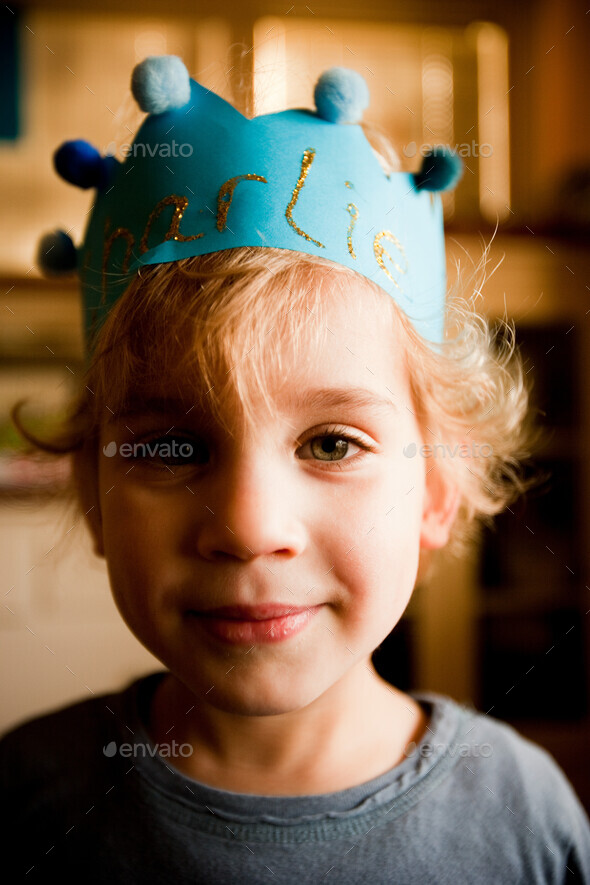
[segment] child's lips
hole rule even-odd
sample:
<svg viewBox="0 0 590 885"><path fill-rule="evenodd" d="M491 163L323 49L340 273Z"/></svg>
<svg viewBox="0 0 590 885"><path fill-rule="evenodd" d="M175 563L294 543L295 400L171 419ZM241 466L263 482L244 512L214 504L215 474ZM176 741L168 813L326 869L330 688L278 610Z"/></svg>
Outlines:
<svg viewBox="0 0 590 885"><path fill-rule="evenodd" d="M321 605L300 607L287 604L265 604L253 606L226 606L210 610L189 612L208 633L225 642L239 644L273 643L283 641L300 632L309 624L322 606Z"/></svg>

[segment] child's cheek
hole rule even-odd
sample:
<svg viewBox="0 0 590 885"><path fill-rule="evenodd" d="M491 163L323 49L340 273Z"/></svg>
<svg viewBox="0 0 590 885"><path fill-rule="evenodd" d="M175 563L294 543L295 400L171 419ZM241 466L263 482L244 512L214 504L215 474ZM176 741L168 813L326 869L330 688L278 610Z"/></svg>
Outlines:
<svg viewBox="0 0 590 885"><path fill-rule="evenodd" d="M151 608L155 606L159 590L165 586L164 576L171 563L171 537L174 533L174 512L153 506L150 493L128 482L120 481L104 498L102 510L103 535L105 554L115 600L127 621L133 609L140 608L148 616Z"/></svg>
<svg viewBox="0 0 590 885"><path fill-rule="evenodd" d="M314 527L315 547L317 551L324 550L328 558L327 567L332 569L330 574L346 591L346 598L352 616L364 620L373 609L380 609L382 616L395 622L406 607L415 583L419 561L421 516L423 500L423 475L419 469L405 473L378 477L357 486L347 502L341 501L330 532L318 519Z"/></svg>

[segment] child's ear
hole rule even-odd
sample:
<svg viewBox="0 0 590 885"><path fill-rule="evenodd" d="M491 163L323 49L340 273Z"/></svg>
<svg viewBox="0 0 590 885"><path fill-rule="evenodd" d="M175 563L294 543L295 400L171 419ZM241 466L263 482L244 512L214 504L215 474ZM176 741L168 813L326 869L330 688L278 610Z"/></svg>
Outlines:
<svg viewBox="0 0 590 885"><path fill-rule="evenodd" d="M458 487L446 481L439 471L434 467L427 472L420 540L421 549L438 550L446 545L460 505L461 497Z"/></svg>

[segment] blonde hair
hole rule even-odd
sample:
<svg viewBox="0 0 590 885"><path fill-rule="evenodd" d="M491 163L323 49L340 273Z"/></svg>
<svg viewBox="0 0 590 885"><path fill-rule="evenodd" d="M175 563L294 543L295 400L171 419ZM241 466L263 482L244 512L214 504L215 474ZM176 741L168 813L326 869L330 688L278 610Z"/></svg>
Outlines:
<svg viewBox="0 0 590 885"><path fill-rule="evenodd" d="M447 318L448 339L437 347L424 341L390 296L372 282L330 261L285 250L246 247L142 269L111 311L94 342L92 356L83 385L60 437L47 444L34 440L43 449L56 453L72 452L74 489L81 500L89 469L96 471L100 428L106 417L123 410L134 395L173 395L172 385L189 376L198 378L202 398L228 433L232 430L224 421L223 402L229 396L255 429L261 399L272 412L268 381L282 377L281 347L276 346L277 335L297 355L316 342L319 346L326 335L324 281L336 275L342 283L342 297L352 297L354 305L374 297L390 305L392 333L401 329L414 409L428 446L444 445L450 454L460 446L463 457L435 458L435 465L446 482L460 490L461 503L449 546L454 553L460 551L477 528L478 520L486 520L505 508L525 487L518 463L526 455L530 435L524 422L528 399L511 327L502 322L503 338L493 333L468 300L452 299ZM26 437L31 439L16 414L16 422ZM486 457L472 455L486 446Z"/></svg>

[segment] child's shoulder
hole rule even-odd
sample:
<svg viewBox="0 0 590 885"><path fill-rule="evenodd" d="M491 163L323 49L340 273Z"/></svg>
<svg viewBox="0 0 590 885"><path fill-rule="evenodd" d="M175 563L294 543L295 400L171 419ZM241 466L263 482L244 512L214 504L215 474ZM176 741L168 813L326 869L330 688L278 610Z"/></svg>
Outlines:
<svg viewBox="0 0 590 885"><path fill-rule="evenodd" d="M48 882L52 876L63 879L62 872L82 869L94 843L106 845L110 827L125 823L117 819L117 810L121 801L121 784L127 785L126 773L133 768L133 760L115 753L122 740L132 740L137 726L137 702L161 675L154 674L136 681L120 692L93 697L23 723L14 728L0 740L0 791L4 810L7 880L15 881L33 870L38 875L42 869ZM85 871L85 881L107 881L95 859ZM128 805L123 805L121 815L128 814Z"/></svg>
<svg viewBox="0 0 590 885"><path fill-rule="evenodd" d="M439 695L420 693L413 696L425 706L430 716L429 729L414 751L419 758L414 772L422 771L412 786L421 789L422 796L409 811L404 822L409 831L420 830L432 855L441 864L470 853L473 877L468 881L499 881L500 870L505 881L564 881L568 869L573 881L590 881L590 825L586 814L570 783L550 754L521 735L510 725Z"/></svg>
<svg viewBox="0 0 590 885"><path fill-rule="evenodd" d="M556 786L571 790L569 783L553 758L547 751L522 735L512 726L490 715L479 712L469 704L461 704L445 696L432 693L421 692L412 695L425 707L430 716L429 727L420 744L415 747L415 751L426 757L447 756L459 762L459 767L468 775L480 775L486 778L485 788L489 794L494 785L503 790L510 790L519 796L525 788L529 797L544 792L551 796Z"/></svg>
<svg viewBox="0 0 590 885"><path fill-rule="evenodd" d="M66 773L70 782L76 782L72 775L82 777L100 768L101 760L109 757L109 744L128 728L131 734L139 694L146 690L152 682L160 678L160 674L153 674L133 682L121 691L93 697L26 721L16 726L0 739L0 776L5 789L9 789L12 780L18 780L17 787L22 787L24 778L29 784L55 782Z"/></svg>
<svg viewBox="0 0 590 885"><path fill-rule="evenodd" d="M438 798L444 803L451 802L456 815L471 821L473 825L481 824L493 840L494 834L514 832L524 837L543 838L560 846L584 843L586 853L590 852L590 833L587 816L568 779L550 754L543 748L524 737L511 725L439 695L422 693L414 696L432 710L431 729L414 751L438 759L438 767L447 767L449 773ZM437 723L454 723L454 728L439 729Z"/></svg>

